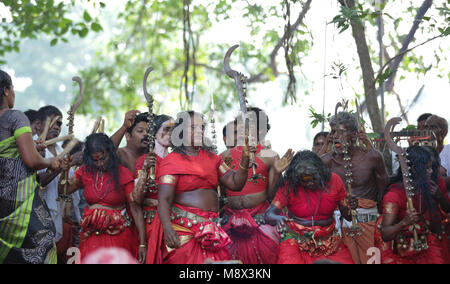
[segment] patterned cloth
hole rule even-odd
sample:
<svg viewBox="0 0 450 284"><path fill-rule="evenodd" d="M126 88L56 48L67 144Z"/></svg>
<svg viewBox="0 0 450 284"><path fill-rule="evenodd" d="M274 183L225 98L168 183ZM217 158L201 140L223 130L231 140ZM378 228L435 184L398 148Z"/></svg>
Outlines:
<svg viewBox="0 0 450 284"><path fill-rule="evenodd" d="M56 248L54 243L55 233L55 228L47 207L38 195L38 185L35 172L28 169L21 158L19 149L16 142L18 137L26 133L31 133L28 119L22 112L14 110L8 110L0 116L0 239L0 263L31 263L35 264L48 263L56 263Z"/></svg>

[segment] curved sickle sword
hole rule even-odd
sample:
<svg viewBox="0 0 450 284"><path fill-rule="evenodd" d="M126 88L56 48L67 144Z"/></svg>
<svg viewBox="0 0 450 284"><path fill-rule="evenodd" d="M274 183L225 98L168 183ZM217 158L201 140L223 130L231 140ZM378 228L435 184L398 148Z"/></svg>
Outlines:
<svg viewBox="0 0 450 284"><path fill-rule="evenodd" d="M224 69L226 73L230 78L234 79L237 91L242 117L245 124L245 133L247 137L249 134L249 119L247 115L246 85L247 81L247 77L241 73L232 69L231 68L229 63L231 55L234 51L240 45L233 45L227 52L224 59ZM254 153L250 152L250 162L253 172L252 176L249 179L250 182L254 182L256 184L258 179L264 179L266 178L256 173L257 163L256 165Z"/></svg>
<svg viewBox="0 0 450 284"><path fill-rule="evenodd" d="M153 67L148 67L145 73L143 83L143 90L146 101L147 101L148 111L147 138L149 143L148 154L149 155L154 153L155 142L155 138L156 132L154 120L153 106L154 100L152 95L148 92L147 87L147 81L150 74L154 69ZM148 175L147 184L148 187L152 187L156 185L155 180L155 167L151 165L150 169L150 174Z"/></svg>
<svg viewBox="0 0 450 284"><path fill-rule="evenodd" d="M78 98L74 104L70 108L68 112L68 135L73 135L74 129L73 131L74 125L74 118L75 112L80 106L83 100L84 94L84 88L81 77L76 76L72 78L73 81L78 83L80 87L80 94ZM63 217L72 214L66 210L68 204L72 204L73 198L69 195L67 195L69 175L69 171L67 170L61 174L64 179L60 183L64 185L64 193L58 197L58 200L62 200L62 205L61 203ZM75 139L72 139L66 147L63 152L67 154L76 146L77 142Z"/></svg>
<svg viewBox="0 0 450 284"><path fill-rule="evenodd" d="M394 117L387 122L384 132L385 139L386 143L390 149L398 155L399 160L403 176L403 184L406 192L407 198L407 208L412 209L413 207L412 197L414 194L414 187L412 186L412 182L410 170L408 164L408 155L404 149L396 144L393 140L391 134L396 126L403 120L399 117ZM414 238L413 246L416 251L420 251L425 246L418 240L418 234L416 228L417 224L413 224L410 228L413 232Z"/></svg>

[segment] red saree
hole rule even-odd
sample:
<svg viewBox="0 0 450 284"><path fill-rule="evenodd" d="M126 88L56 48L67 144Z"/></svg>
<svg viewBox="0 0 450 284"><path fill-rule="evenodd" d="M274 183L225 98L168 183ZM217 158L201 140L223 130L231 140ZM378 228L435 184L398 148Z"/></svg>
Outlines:
<svg viewBox="0 0 450 284"><path fill-rule="evenodd" d="M418 223L419 226L417 230L420 239L426 241L428 249L417 251L410 246L413 240L413 233L409 231L409 227L404 228L393 241L385 242L382 239L380 230L382 222L382 217L377 221L378 225L375 234L375 245L380 249L381 255L381 264L441 264L445 263L446 253L444 248L447 248L446 243L446 239L441 235L435 235L429 231L428 226L430 218L429 214L426 212L421 214L425 217ZM406 216L407 202L407 197L403 185L399 184L394 184L389 187L387 194L383 198L382 206L383 212L390 211L394 208L398 208L398 213L397 220L401 220ZM419 203L420 195L413 198L413 203L415 208L420 208Z"/></svg>
<svg viewBox="0 0 450 284"><path fill-rule="evenodd" d="M81 259L85 258L91 253L102 247L117 247L126 249L135 257L137 253L137 242L135 234L129 229L130 221L126 209L122 210L92 209L86 206L81 222L81 232L80 245ZM134 180L130 171L119 165L119 176L120 190L114 190L112 177L108 172L98 179L87 172L84 165L75 174L77 180L83 184L84 192L84 197L89 205L97 204L110 207L126 207L127 202L126 195L132 192L134 185Z"/></svg>
<svg viewBox="0 0 450 284"><path fill-rule="evenodd" d="M354 264L348 248L343 243L335 228L335 220L331 225L324 227L318 226L306 227L290 221L286 229L286 234L282 238L278 255L278 264L310 264L316 261L325 259L336 262L346 264ZM281 210L286 207L289 213L300 218L308 220L323 220L334 219L333 216L334 211L345 198L346 194L345 188L341 180L338 175L332 173L331 179L326 185L326 190L316 190L312 191L299 187L297 194L290 192L286 186L280 188L271 204Z"/></svg>
<svg viewBox="0 0 450 284"><path fill-rule="evenodd" d="M207 212L197 208L187 207L174 203L171 209L172 226L179 235L181 243L181 247L177 249L170 249L164 243L162 226L158 215L156 214L155 218L150 227L150 238L154 242L149 244L147 259L147 263L182 264L203 264L208 258L214 261L229 260L230 256L227 247L230 242L228 235L215 223L219 215L215 212ZM217 189L219 178L227 173L220 173L219 168L223 163L222 159L215 154L202 150L195 156L186 156L176 153L169 154L162 162L159 168L158 175L158 179L165 175L171 175L177 177L177 183L175 186L177 194L187 191L201 189Z"/></svg>
<svg viewBox="0 0 450 284"><path fill-rule="evenodd" d="M264 219L264 214L269 205L267 201L261 203L253 208L234 210L225 205L225 218L227 221L223 228L230 237L232 241L229 248L232 259L241 261L245 264L273 264L277 261L279 242L279 235L274 226L266 225ZM258 179L256 183L251 182L247 182L242 191L226 191L226 196L242 196L262 192L267 190L268 182L268 169L261 159L255 156L255 161L257 165L256 173L264 177L263 179ZM231 153L233 160L230 167L237 170L241 161L242 147L240 146L231 149ZM258 144L256 155L265 147ZM249 171L248 179L254 172Z"/></svg>

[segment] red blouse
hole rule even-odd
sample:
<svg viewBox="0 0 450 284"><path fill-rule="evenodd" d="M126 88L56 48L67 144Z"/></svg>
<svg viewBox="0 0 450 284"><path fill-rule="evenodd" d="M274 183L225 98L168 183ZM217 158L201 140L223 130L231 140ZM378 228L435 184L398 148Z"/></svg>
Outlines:
<svg viewBox="0 0 450 284"><path fill-rule="evenodd" d="M228 171L222 174L220 172L219 167L224 163L221 157L211 152L202 149L196 156L183 155L175 152L171 153L161 162L157 175L158 181L162 176L171 175L177 178L177 182L175 186L176 190L176 194L187 191L190 191L198 189L216 189L220 178L225 175Z"/></svg>
<svg viewBox="0 0 450 284"><path fill-rule="evenodd" d="M97 204L110 207L119 207L125 205L127 201L126 196L132 192L134 188L134 179L132 173L126 168L119 165L119 182L120 186L119 190L114 190L114 182L109 172L104 173L103 175L98 177L94 175L87 173L86 166L80 167L75 173L76 179L83 185L84 191L83 193L86 200L89 205Z"/></svg>
<svg viewBox="0 0 450 284"><path fill-rule="evenodd" d="M261 145L257 145L257 152L255 153L255 161L257 165L256 173L266 178L264 179L258 179L256 184L252 182L247 182L242 190L243 191L236 191L226 190L226 196L240 196L262 192L267 189L268 181L268 170L265 164L260 158L256 156L260 151L265 148ZM231 150L231 154L233 159L231 166L231 169L238 170L240 164L242 152L242 146L237 146ZM248 179L253 175L253 171L250 169L248 172Z"/></svg>
<svg viewBox="0 0 450 284"><path fill-rule="evenodd" d="M340 202L346 198L346 192L345 187L340 177L336 174L332 172L330 181L326 185L326 190L307 190L300 186L298 189L298 193L288 192L288 187L284 186L279 189L272 203L276 207L281 210L285 207L294 215L300 218L308 220L325 220L330 219L333 215Z"/></svg>

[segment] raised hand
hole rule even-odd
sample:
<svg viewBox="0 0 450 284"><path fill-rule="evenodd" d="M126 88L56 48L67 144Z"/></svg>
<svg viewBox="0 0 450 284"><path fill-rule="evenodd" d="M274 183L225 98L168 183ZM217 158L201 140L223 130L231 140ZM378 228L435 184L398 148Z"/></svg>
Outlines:
<svg viewBox="0 0 450 284"><path fill-rule="evenodd" d="M256 147L248 145L249 141L249 137L247 136L246 135L244 142L244 146L242 146L242 152L241 161L241 165L245 167L247 164L247 168L250 162L250 153L255 153L256 151Z"/></svg>
<svg viewBox="0 0 450 284"><path fill-rule="evenodd" d="M283 172L288 168L293 158L295 153L294 152L292 149L289 149L284 155L281 159L276 160L274 164L274 167L277 173L281 174Z"/></svg>
<svg viewBox="0 0 450 284"><path fill-rule="evenodd" d="M130 110L125 115L125 117L124 121L123 126L125 129L129 129L133 124L138 113L139 115L140 111L136 110Z"/></svg>

